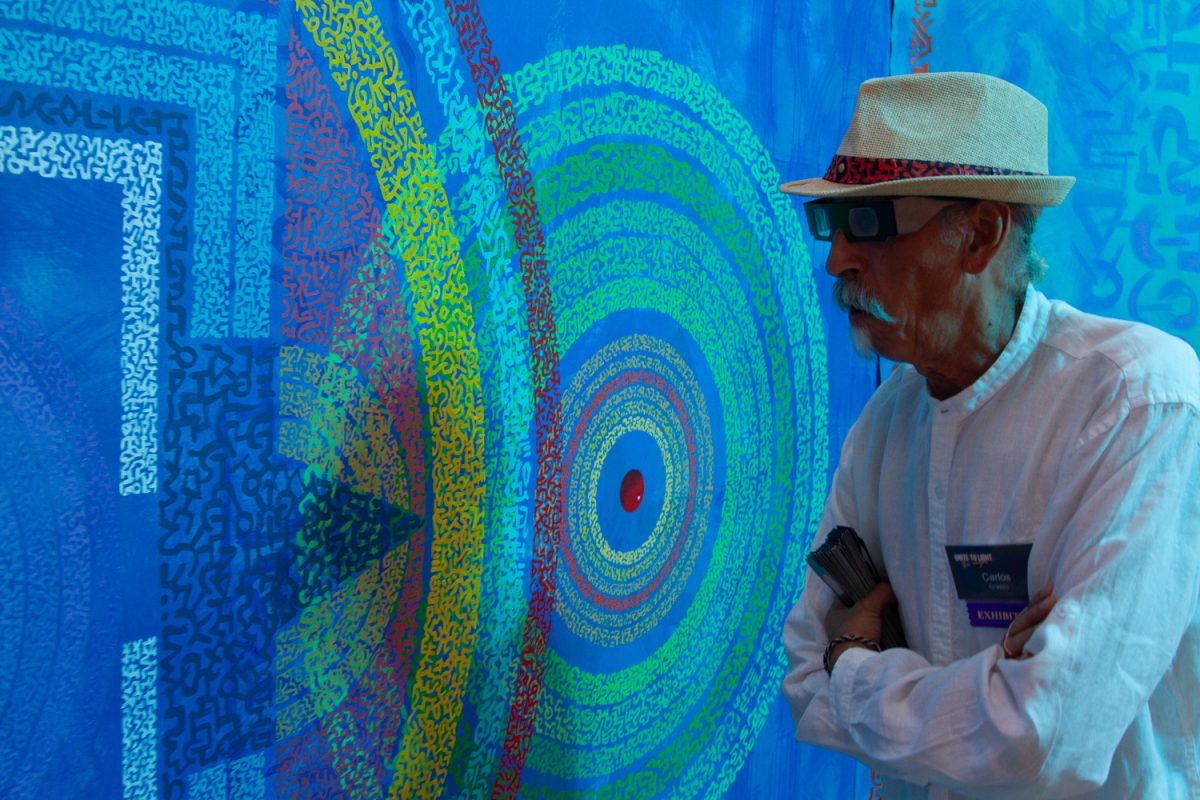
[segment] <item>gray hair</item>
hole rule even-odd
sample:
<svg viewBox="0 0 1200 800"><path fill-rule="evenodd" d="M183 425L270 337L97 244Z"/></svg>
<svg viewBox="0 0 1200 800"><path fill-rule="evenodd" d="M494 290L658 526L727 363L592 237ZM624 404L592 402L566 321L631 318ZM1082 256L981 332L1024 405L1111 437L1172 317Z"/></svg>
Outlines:
<svg viewBox="0 0 1200 800"><path fill-rule="evenodd" d="M1028 204L1010 204L1013 231L1016 235L1009 263L1009 276L1013 288L1023 292L1026 286L1032 283L1036 284L1044 278L1049 266L1046 260L1035 248L1032 241L1034 232L1042 211L1042 207Z"/></svg>

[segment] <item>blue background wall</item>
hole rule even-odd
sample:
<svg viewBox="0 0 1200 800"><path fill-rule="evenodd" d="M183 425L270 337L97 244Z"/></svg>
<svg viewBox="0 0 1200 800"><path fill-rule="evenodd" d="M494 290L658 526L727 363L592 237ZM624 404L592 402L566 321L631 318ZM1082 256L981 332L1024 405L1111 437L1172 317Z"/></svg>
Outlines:
<svg viewBox="0 0 1200 800"><path fill-rule="evenodd" d="M6 478L0 484L0 796L218 798L568 796L878 797L872 774L848 759L795 743L779 687L781 619L801 589L803 560L843 436L875 384L875 365L853 356L815 247L779 181L822 173L841 136L862 78L917 69L989 70L1027 87L1052 107L1052 169L1081 178L1067 205L1046 215L1038 240L1053 266L1045 291L1101 313L1147 320L1195 343L1200 237L1196 184L1200 15L1182 3L1070 2L1038 15L1002 2L653 2L634 7L566 2L215 2L18 0L0 6L0 439Z"/></svg>

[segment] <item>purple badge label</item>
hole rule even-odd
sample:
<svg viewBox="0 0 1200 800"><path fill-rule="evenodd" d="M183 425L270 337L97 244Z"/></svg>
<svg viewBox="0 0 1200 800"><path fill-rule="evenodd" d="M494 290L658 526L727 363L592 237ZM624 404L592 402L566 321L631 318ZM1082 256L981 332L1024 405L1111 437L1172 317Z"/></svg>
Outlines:
<svg viewBox="0 0 1200 800"><path fill-rule="evenodd" d="M1007 628L1012 621L1026 606L1026 602L1011 602L995 601L991 602L975 601L970 601L966 603L971 627L984 627Z"/></svg>

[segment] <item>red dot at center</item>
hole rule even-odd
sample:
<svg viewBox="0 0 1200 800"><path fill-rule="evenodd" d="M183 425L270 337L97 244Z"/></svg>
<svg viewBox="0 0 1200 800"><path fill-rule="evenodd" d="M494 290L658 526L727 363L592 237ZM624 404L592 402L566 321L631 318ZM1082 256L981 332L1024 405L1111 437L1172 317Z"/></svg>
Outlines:
<svg viewBox="0 0 1200 800"><path fill-rule="evenodd" d="M644 495L644 478L639 470L634 469L628 472L623 478L620 489L620 499L625 512L634 512L640 505Z"/></svg>

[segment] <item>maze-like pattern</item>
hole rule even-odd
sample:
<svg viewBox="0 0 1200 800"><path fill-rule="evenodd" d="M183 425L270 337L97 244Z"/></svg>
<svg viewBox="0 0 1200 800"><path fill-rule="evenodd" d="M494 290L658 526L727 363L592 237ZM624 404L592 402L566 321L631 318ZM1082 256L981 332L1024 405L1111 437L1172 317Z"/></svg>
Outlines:
<svg viewBox="0 0 1200 800"><path fill-rule="evenodd" d="M0 20L29 25L29 29L0 27L0 49L21 56L0 61L0 79L40 86L51 86L125 98L176 104L197 110L194 190L196 222L192 271L191 332L197 336L266 337L270 332L270 236L274 200L271 192L274 131L273 109L275 77L274 20L188 0L136 0L120 3L92 0L66 4L45 0L21 0L0 5ZM187 56L161 54L155 49L164 47L187 52Z"/></svg>
<svg viewBox="0 0 1200 800"><path fill-rule="evenodd" d="M156 639L150 637L126 643L122 649L121 677L122 681L122 740L123 748L122 771L123 797L127 800L152 800L157 797L157 745L156 728L157 704L156 700L157 656Z"/></svg>
<svg viewBox="0 0 1200 800"><path fill-rule="evenodd" d="M379 19L371 5L300 0L286 16L269 2L227 3L19 0L0 9L0 45L22 55L3 66L3 79L111 98L95 132L68 131L70 120L17 140L20 169L42 169L49 158L95 171L109 141L157 155L135 174L155 176L125 212L144 223L125 232L130 252L156 268L128 274L129 287L147 292L129 362L160 382L130 385L154 431L158 517L156 635L127 644L124 658L126 795L209 798L559 794L572 781L613 784L615 796L726 786L743 761L776 681L777 593L750 590L793 580L793 554L775 538L807 524L808 448L824 454L820 426L798 416L791 387L822 387L820 349L800 326L813 313L790 273L801 267L793 214L764 188L775 179L751 129L704 80L652 52L575 50L504 75L476 4L409 1ZM665 456L665 515L646 544L620 552L605 542L595 476L622 436L639 433ZM582 365L608 317L641 307L695 338L687 352L645 337L625 340L585 386L563 389L563 353ZM655 649L602 679L553 647L554 620L612 649L659 635ZM425 67L448 124L432 148L406 69ZM733 478L759 487L720 500L744 529L714 522L715 485L731 453ZM383 19L407 23L422 63L407 65ZM564 390L576 404L579 426L563 427ZM286 128L275 142L276 103L286 104ZM581 486L568 498L568 448ZM292 19L298 27L277 38L277 19ZM566 512L581 520L564 541Z"/></svg>
<svg viewBox="0 0 1200 800"><path fill-rule="evenodd" d="M192 217L187 206L194 153L186 127L179 126L165 140L164 228L166 393L159 513L162 527L159 542L162 629L159 637L160 797L187 797L189 780L206 770L262 751L275 741L272 712L274 632L299 609L294 535L302 491L299 474L275 456L276 403L275 347L245 343L227 346L196 340L189 335L187 268Z"/></svg>
<svg viewBox="0 0 1200 800"><path fill-rule="evenodd" d="M169 777L191 773L199 765L211 764L267 748L275 740L271 701L275 682L272 662L274 633L297 609L298 589L292 568L296 558L293 536L300 496L297 474L274 456L275 423L274 354L269 348L192 345L171 341L168 416L163 438L169 456L164 467L161 514L164 528L160 544L165 623L160 640L163 755Z"/></svg>
<svg viewBox="0 0 1200 800"><path fill-rule="evenodd" d="M413 107L415 102L396 66L396 58L368 4L360 4L350 16L347 9L303 0L298 5L305 26L328 61L336 84L351 97L350 113L371 156L386 208L384 240L397 242L393 252L403 253L413 312L412 322L421 353L431 441L432 537L421 658L414 671L410 713L394 760L395 779L390 788L391 797L434 796L444 780L454 741L471 648L474 644L479 593L478 565L482 543L483 451L478 354L459 252L438 170Z"/></svg>

